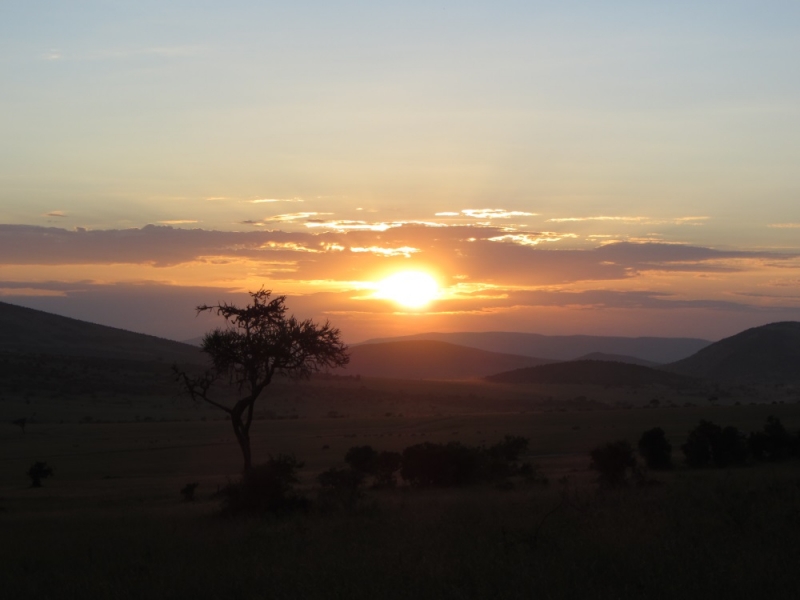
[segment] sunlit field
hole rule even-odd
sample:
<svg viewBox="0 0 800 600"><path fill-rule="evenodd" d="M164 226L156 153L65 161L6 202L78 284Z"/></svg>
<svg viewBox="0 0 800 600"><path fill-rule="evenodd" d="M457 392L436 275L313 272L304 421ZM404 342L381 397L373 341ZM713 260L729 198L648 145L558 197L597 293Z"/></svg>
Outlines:
<svg viewBox="0 0 800 600"><path fill-rule="evenodd" d="M796 463L750 464L742 468L689 470L682 466L679 446L701 418L748 432L762 428L767 415L777 415L791 432L800 429L800 405L791 400L793 390L777 389L775 399L757 405L733 399L716 407L697 397L691 407L665 396L656 408L647 401L655 390L616 391L616 397L635 402L635 408L598 404L614 397L614 390L561 390L561 399L547 389L521 391L477 383L356 381L338 380L277 387L273 402L265 396L260 419L252 426L255 463L288 452L305 463L297 487L313 501L318 491L316 475L332 466L344 466L345 451L358 444L395 452L422 441L490 445L510 434L530 438L527 457L548 478L549 484L517 482L510 486L482 485L467 488L366 490L357 506L327 512L312 504L306 513L237 518L219 516L218 490L237 477L242 459L227 422L211 410L198 410L180 399L110 404L73 398L75 407L28 425L25 431L8 423L22 400L6 398L0 440L0 522L3 534L1 575L9 598L105 597L110 598L531 598L584 598L791 597L797 588L794 562L800 547L800 472ZM642 431L658 425L666 430L678 469L653 475L658 484L614 490L601 490L589 465L589 451L598 444L622 438L635 443ZM56 472L40 489L31 489L25 471L34 460L45 460ZM198 482L195 502L182 502L180 488ZM48 400L32 398L46 417ZM595 406L575 397L598 400Z"/></svg>

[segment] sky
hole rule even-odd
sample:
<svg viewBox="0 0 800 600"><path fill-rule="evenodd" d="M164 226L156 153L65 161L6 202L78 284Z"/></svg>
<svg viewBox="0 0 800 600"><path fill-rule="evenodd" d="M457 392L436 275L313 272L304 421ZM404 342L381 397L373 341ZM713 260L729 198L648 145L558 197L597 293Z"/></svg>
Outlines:
<svg viewBox="0 0 800 600"><path fill-rule="evenodd" d="M216 324L209 315L195 316L195 305L220 301L247 302L247 290L272 289L300 317L333 322L347 342L429 331L521 331L550 334L653 335L718 339L767 322L800 319L800 4L794 1L608 2L231 2L120 0L61 2L4 0L0 13L0 300L177 340L194 338ZM431 301L411 308L382 293L382 280L406 272L426 273L439 287Z"/></svg>

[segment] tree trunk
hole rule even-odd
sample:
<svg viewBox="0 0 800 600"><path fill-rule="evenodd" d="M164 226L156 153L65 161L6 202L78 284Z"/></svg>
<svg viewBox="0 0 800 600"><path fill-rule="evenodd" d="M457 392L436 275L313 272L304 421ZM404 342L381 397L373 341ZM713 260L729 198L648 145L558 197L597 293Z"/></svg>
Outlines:
<svg viewBox="0 0 800 600"><path fill-rule="evenodd" d="M249 435L245 430L241 422L238 418L239 414L231 413L231 420L236 438L240 446L242 452L244 463L243 471L246 472L250 471L252 467L252 460Z"/></svg>

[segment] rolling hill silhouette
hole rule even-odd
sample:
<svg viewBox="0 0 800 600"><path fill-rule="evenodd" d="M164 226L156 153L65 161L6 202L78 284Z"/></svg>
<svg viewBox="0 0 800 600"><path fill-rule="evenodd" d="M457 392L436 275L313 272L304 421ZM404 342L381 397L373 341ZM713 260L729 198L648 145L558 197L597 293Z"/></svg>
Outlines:
<svg viewBox="0 0 800 600"><path fill-rule="evenodd" d="M33 355L45 355L143 361L158 361L166 363L205 363L205 357L197 347L170 340L78 320L11 304L0 302L0 352Z"/></svg>
<svg viewBox="0 0 800 600"><path fill-rule="evenodd" d="M634 364L608 361L588 360L580 360L537 366L499 373L486 377L488 381L497 383L526 384L536 383L543 384L610 385L614 386L631 385L662 385L675 388L683 388L695 386L700 382L692 377Z"/></svg>
<svg viewBox="0 0 800 600"><path fill-rule="evenodd" d="M654 368L658 368L662 365L658 363L642 359L636 357L616 354L611 354L599 352L593 352L580 357L574 360L586 360L603 361L616 362L639 365Z"/></svg>
<svg viewBox="0 0 800 600"><path fill-rule="evenodd" d="M494 353L443 342L427 340L405 341L368 344L350 347L350 362L346 369L347 374L404 379L461 379L480 378L499 371L549 363L554 361L518 355Z"/></svg>
<svg viewBox="0 0 800 600"><path fill-rule="evenodd" d="M392 338L378 338L366 341L358 345L415 340L434 340L494 352L558 360L575 360L588 354L597 352L606 354L623 355L661 364L671 363L687 357L710 344L710 341L696 338L621 337L577 335L567 336L550 336L538 334L509 332L463 332L441 333L433 332Z"/></svg>
<svg viewBox="0 0 800 600"><path fill-rule="evenodd" d="M800 382L800 322L778 322L749 329L708 346L690 357L670 364L666 368L677 373L719 381L750 383L779 383Z"/></svg>

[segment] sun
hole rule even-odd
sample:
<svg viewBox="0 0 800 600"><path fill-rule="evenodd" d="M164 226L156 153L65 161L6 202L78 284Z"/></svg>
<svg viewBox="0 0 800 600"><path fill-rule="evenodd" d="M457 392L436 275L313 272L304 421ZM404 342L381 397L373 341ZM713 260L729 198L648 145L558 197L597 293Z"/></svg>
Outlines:
<svg viewBox="0 0 800 600"><path fill-rule="evenodd" d="M388 299L408 308L422 308L437 297L439 293L439 287L435 279L427 273L416 271L403 271L386 278L379 282L377 287L376 298Z"/></svg>

